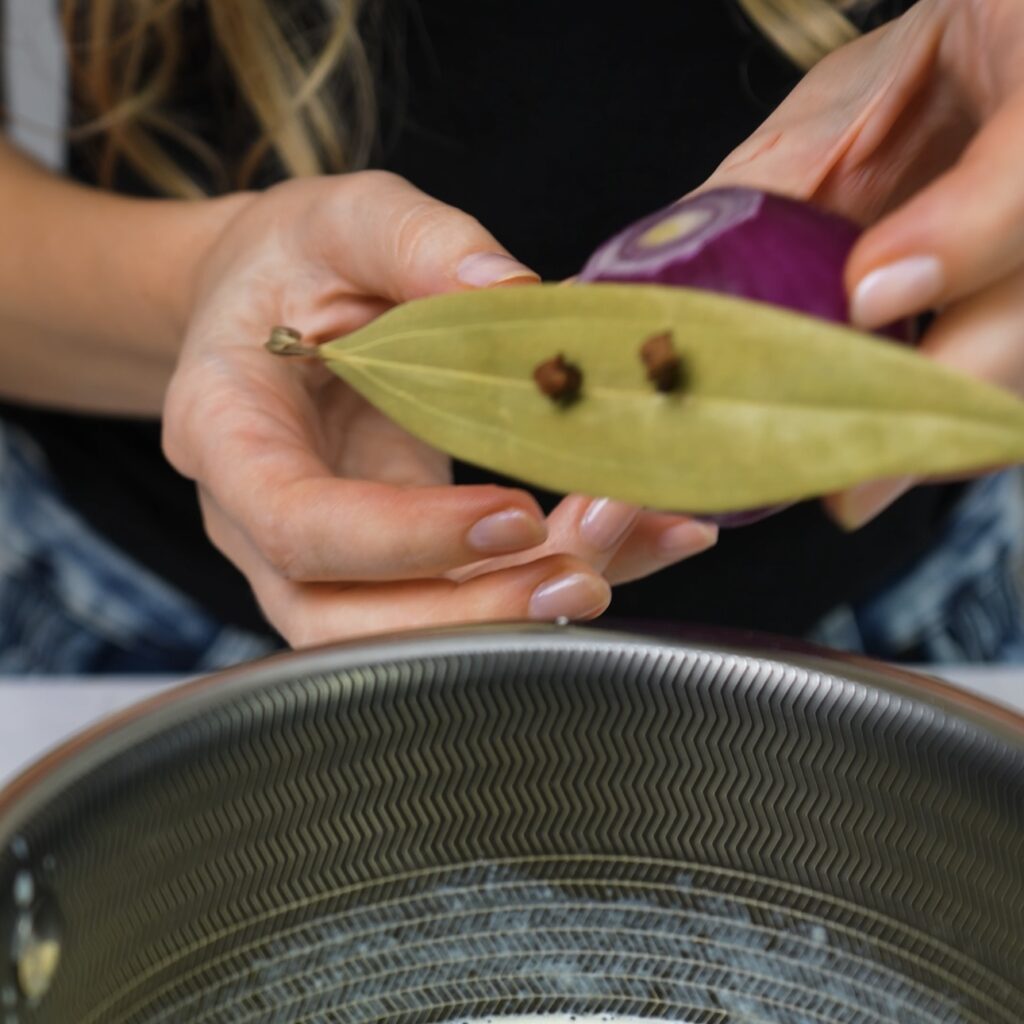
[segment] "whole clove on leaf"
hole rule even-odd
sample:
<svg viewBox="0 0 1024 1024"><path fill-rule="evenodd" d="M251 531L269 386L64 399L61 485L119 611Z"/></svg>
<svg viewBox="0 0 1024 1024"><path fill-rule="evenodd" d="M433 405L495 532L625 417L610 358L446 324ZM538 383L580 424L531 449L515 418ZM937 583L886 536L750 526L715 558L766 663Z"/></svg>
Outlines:
<svg viewBox="0 0 1024 1024"><path fill-rule="evenodd" d="M563 405L570 404L579 398L582 386L582 373L578 366L567 361L562 353L536 366L533 373L534 380L542 393L556 402Z"/></svg>
<svg viewBox="0 0 1024 1024"><path fill-rule="evenodd" d="M640 357L647 371L647 377L655 386L658 391L666 393L678 390L683 385L683 362L674 347L672 332L666 331L649 337L641 346Z"/></svg>

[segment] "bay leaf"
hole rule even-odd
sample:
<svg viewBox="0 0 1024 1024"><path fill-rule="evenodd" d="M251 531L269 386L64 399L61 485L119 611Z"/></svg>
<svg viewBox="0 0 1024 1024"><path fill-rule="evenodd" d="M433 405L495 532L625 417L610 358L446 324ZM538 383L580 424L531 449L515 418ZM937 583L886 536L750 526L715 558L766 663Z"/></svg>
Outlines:
<svg viewBox="0 0 1024 1024"><path fill-rule="evenodd" d="M473 291L423 299L398 306L358 331L320 346L319 354L333 371L411 433L458 458L550 490L607 496L656 508L712 513L805 499L879 477L954 473L1024 462L1024 403L1002 390L945 369L906 347L776 307L697 290L656 286L593 284L582 286L543 285ZM685 368L684 388L661 394L649 382L638 351L646 338L669 330ZM542 394L531 377L536 366L560 353L583 370L582 393L573 404L561 406Z"/></svg>

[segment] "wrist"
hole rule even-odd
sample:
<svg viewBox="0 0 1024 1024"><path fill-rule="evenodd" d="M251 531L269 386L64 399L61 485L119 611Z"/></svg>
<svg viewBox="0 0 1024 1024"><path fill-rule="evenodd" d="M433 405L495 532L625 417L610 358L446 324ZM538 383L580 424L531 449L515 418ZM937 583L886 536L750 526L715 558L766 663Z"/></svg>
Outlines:
<svg viewBox="0 0 1024 1024"><path fill-rule="evenodd" d="M170 354L176 357L198 297L203 269L211 252L227 228L255 197L256 193L233 193L222 197L200 200L168 200L159 202L159 214L162 222L158 237L166 239L148 261L151 275L151 292L163 342Z"/></svg>
<svg viewBox="0 0 1024 1024"><path fill-rule="evenodd" d="M29 162L0 142L0 193L6 245L0 246L0 384L4 396L32 403L136 414L159 412L165 387L175 367L194 299L196 269L230 222L252 197L243 195L196 201L129 198L61 179Z"/></svg>

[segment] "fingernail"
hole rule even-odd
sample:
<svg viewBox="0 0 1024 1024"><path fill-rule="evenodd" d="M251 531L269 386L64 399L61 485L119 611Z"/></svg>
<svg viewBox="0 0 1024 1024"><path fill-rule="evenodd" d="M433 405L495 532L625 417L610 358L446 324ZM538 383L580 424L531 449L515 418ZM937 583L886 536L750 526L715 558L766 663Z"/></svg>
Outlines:
<svg viewBox="0 0 1024 1024"><path fill-rule="evenodd" d="M474 287L486 287L514 280L539 280L537 274L511 257L502 253L473 253L464 258L459 265L456 272L458 280L467 285Z"/></svg>
<svg viewBox="0 0 1024 1024"><path fill-rule="evenodd" d="M609 499L603 498L592 501L582 519L580 525L580 534L589 546L599 551L611 550L623 537L636 520L640 510L635 506Z"/></svg>
<svg viewBox="0 0 1024 1024"><path fill-rule="evenodd" d="M861 328L872 329L886 325L915 313L924 312L940 297L943 286L943 269L938 259L928 256L908 258L874 270L862 279L852 294L850 309L851 320Z"/></svg>
<svg viewBox="0 0 1024 1024"><path fill-rule="evenodd" d="M546 582L536 589L530 599L528 612L532 619L549 621L562 617L573 619L586 619L598 615L607 608L611 600L611 588L603 578L580 573L555 578Z"/></svg>
<svg viewBox="0 0 1024 1024"><path fill-rule="evenodd" d="M719 533L717 525L694 520L673 526L663 532L658 540L659 549L667 556L678 557L697 554L711 547L717 542Z"/></svg>
<svg viewBox="0 0 1024 1024"><path fill-rule="evenodd" d="M849 533L859 529L875 518L898 498L914 486L915 480L909 477L868 482L850 489L837 497L832 506L832 514L841 527Z"/></svg>
<svg viewBox="0 0 1024 1024"><path fill-rule="evenodd" d="M490 515L478 521L467 533L466 538L468 545L481 553L494 554L518 551L543 543L547 536L547 529L543 522L519 509L510 509Z"/></svg>

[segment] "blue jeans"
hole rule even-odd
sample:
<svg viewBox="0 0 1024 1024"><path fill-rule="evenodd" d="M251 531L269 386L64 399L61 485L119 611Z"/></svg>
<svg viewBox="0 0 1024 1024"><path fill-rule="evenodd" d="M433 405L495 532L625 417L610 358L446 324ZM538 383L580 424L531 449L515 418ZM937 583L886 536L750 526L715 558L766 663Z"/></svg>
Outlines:
<svg viewBox="0 0 1024 1024"><path fill-rule="evenodd" d="M192 601L107 543L63 504L34 445L23 434L0 424L0 673L202 673L261 656L272 649L271 641L218 623ZM1024 490L1016 473L1003 473L974 483L951 516L939 543L923 558L862 603L836 608L819 622L807 639L831 647L889 660L925 663L988 662L1024 663L1024 602L1018 580L1024 549Z"/></svg>
<svg viewBox="0 0 1024 1024"><path fill-rule="evenodd" d="M275 647L270 640L218 623L194 602L109 544L63 503L34 444L21 432L0 423L0 674L161 673L188 674L210 671L261 656Z"/></svg>
<svg viewBox="0 0 1024 1024"><path fill-rule="evenodd" d="M939 540L924 557L859 604L839 606L818 623L809 638L828 647L906 663L1024 663L1024 604L1021 567L1024 562L1024 487L1019 472L1011 471L978 480L968 490L947 521Z"/></svg>

